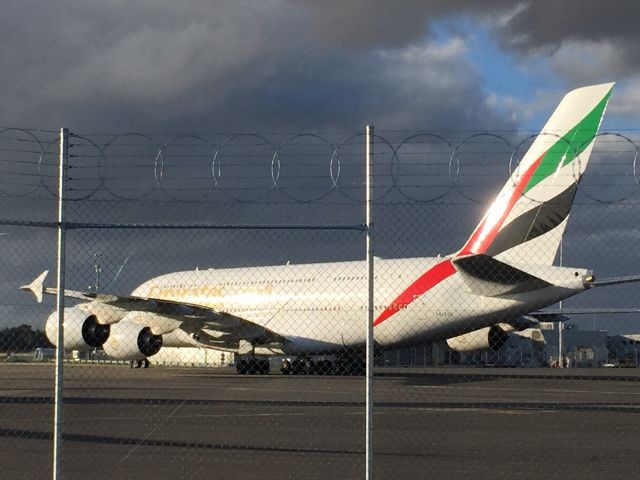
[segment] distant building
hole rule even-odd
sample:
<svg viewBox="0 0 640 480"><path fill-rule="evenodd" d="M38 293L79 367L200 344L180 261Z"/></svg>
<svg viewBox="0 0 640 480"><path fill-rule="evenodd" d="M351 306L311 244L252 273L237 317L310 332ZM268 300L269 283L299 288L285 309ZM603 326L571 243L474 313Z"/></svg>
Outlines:
<svg viewBox="0 0 640 480"><path fill-rule="evenodd" d="M559 331L557 323L541 323L540 329L530 329L520 332L512 332L504 345L497 352L489 349L471 352L457 352L450 349L445 342L394 350L386 350L376 357L376 366L400 367L405 366L479 365L539 367L559 365ZM608 336L607 331L583 330L572 324L564 324L563 341L564 365L571 367L600 367L606 364L617 366L637 366L640 355L640 334Z"/></svg>
<svg viewBox="0 0 640 480"><path fill-rule="evenodd" d="M565 324L563 331L563 350L565 358L565 363L572 367L598 367L609 361L609 351L607 347L607 331L580 330L577 326L570 324ZM559 357L558 353L559 341L559 333L558 324L550 324L554 327L541 330L545 339L545 355L546 363L550 365L558 364Z"/></svg>
<svg viewBox="0 0 640 480"><path fill-rule="evenodd" d="M638 366L638 360L640 349L640 335L636 334L627 334L608 337L607 344L609 352L609 359L610 363L620 366L634 367Z"/></svg>

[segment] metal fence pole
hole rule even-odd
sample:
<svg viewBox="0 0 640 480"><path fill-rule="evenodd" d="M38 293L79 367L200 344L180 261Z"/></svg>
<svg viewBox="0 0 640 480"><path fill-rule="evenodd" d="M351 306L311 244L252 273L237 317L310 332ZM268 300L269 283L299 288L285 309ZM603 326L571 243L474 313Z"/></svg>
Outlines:
<svg viewBox="0 0 640 480"><path fill-rule="evenodd" d="M374 317L374 239L372 211L373 187L373 144L374 126L366 125L366 155L365 180L366 186L365 201L366 247L367 275L368 285L368 297L366 343L366 467L366 480L372 480L373 476L373 379L374 337L373 327Z"/></svg>
<svg viewBox="0 0 640 480"><path fill-rule="evenodd" d="M559 351L558 356L558 368L564 368L563 347L563 331L564 323L561 318L558 324L558 347ZM559 251L559 266L563 268L563 243L562 236L560 240ZM562 310L562 299L559 302L559 309Z"/></svg>
<svg viewBox="0 0 640 480"><path fill-rule="evenodd" d="M59 142L59 168L58 191L57 256L57 283L56 308L58 316L57 333L55 381L54 407L53 464L53 480L61 478L62 417L63 374L64 340L64 300L65 278L65 252L66 242L65 215L65 198L67 183L68 136L69 132L67 128L61 128Z"/></svg>

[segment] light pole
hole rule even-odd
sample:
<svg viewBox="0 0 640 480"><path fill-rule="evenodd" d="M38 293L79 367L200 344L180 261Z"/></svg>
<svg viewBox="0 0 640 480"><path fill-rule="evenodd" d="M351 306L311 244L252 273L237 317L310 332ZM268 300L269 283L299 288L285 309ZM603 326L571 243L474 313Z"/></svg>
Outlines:
<svg viewBox="0 0 640 480"><path fill-rule="evenodd" d="M102 270L100 261L102 256L102 254L96 252L94 255L94 265L95 279L95 283L89 286L89 290L95 292L93 293L98 293L99 288L100 274Z"/></svg>

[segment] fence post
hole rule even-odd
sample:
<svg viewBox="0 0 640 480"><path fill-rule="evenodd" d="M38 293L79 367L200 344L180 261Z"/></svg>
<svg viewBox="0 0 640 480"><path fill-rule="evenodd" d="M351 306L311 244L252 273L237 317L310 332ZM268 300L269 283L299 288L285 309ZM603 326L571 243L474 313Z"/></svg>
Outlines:
<svg viewBox="0 0 640 480"><path fill-rule="evenodd" d="M365 151L366 155L365 180L365 213L366 235L366 251L368 290L368 297L366 343L366 468L366 480L373 480L373 374L374 340L373 324L374 320L374 239L372 211L373 189L373 143L374 127L367 124L365 138L366 144Z"/></svg>
<svg viewBox="0 0 640 480"><path fill-rule="evenodd" d="M558 358L558 368L564 368L563 347L563 332L564 322L560 319L558 322L558 351L559 349ZM563 265L563 242L561 236L559 247L559 266L562 267ZM562 310L562 299L559 302L559 309Z"/></svg>
<svg viewBox="0 0 640 480"><path fill-rule="evenodd" d="M68 128L61 128L59 142L59 167L58 192L57 252L57 277L56 282L57 286L56 307L58 320L57 327L56 361L54 405L53 464L53 480L61 478L62 417L63 376L64 344L64 333L63 329L64 317L65 264L66 237L65 218L65 197L67 185L68 138L69 134Z"/></svg>

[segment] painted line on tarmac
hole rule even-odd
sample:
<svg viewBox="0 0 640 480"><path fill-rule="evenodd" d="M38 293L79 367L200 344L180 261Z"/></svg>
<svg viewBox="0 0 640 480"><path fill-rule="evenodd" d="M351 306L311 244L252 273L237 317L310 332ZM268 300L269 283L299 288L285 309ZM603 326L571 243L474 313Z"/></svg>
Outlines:
<svg viewBox="0 0 640 480"><path fill-rule="evenodd" d="M490 413L500 415L533 415L541 413L560 413L553 410L524 410L516 409L512 410L508 409L492 409L480 407L476 408L470 407L453 408L449 407L431 407L413 408L409 410L376 410L374 406L374 416L402 414L414 414L418 412L449 413ZM344 415L364 415L366 412L348 412Z"/></svg>
<svg viewBox="0 0 640 480"><path fill-rule="evenodd" d="M279 413L260 413L216 414L178 414L170 415L172 419L205 418L225 418L254 417L278 417L309 416L309 412L283 412ZM81 422L89 420L93 422L100 421L129 420L135 419L139 421L140 417L136 415L130 416L116 416L84 417L74 416L73 421L77 421ZM336 415L345 415L364 414L364 412L340 412ZM74 422L68 421L69 425ZM333 411L331 415L335 415Z"/></svg>
<svg viewBox="0 0 640 480"><path fill-rule="evenodd" d="M313 393L324 394L329 393L333 395L335 394L344 395L352 395L359 392L349 391L337 391L330 389L317 390L305 389L294 389L286 388L287 393ZM285 388L273 389L268 389L262 388L258 387L233 387L225 388L225 390L232 391L245 391L268 392L275 392L282 393Z"/></svg>
<svg viewBox="0 0 640 480"><path fill-rule="evenodd" d="M4 390L0 390L0 397L6 398L17 394L34 393L42 393L40 392L51 390L49 389L2 389ZM27 398L28 400L28 397L24 397Z"/></svg>
<svg viewBox="0 0 640 480"><path fill-rule="evenodd" d="M165 423L183 406L185 402L179 404L167 415L150 430L145 437L140 440L127 454L122 457L118 464L121 464L129 458L142 444L146 442L153 433L161 426Z"/></svg>
<svg viewBox="0 0 640 480"><path fill-rule="evenodd" d="M608 391L586 390L575 390L553 389L537 389L515 388L493 387L474 387L426 385L413 385L412 388L433 389L444 389L467 390L501 391L519 392L528 393L534 392L535 393L563 393L568 394L572 393L577 394L591 394L614 395L618 396L625 395L632 395L639 396L640 392L620 392Z"/></svg>

